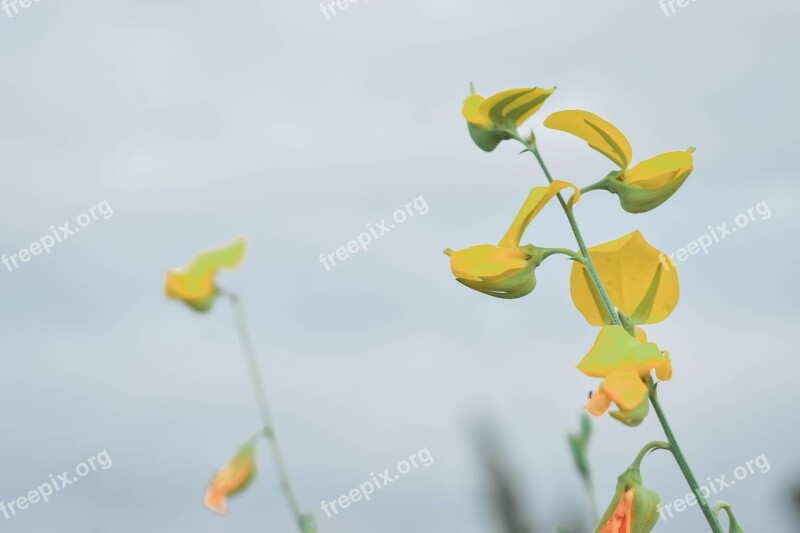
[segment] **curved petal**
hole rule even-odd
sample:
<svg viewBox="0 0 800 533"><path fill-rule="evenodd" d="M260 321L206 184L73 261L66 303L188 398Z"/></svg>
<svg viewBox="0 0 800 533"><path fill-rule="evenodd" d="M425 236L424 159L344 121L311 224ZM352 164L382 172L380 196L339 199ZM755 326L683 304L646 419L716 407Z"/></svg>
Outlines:
<svg viewBox="0 0 800 533"><path fill-rule="evenodd" d="M604 326L600 331L593 345L577 366L580 371L591 377L606 377L620 370L635 372L638 376L646 376L652 370L661 366L664 362L664 357L658 348L654 343L643 343L630 335L621 325Z"/></svg>
<svg viewBox="0 0 800 533"><path fill-rule="evenodd" d="M535 88L517 88L502 91L493 95L488 98L481 104L480 109L481 114L488 116L492 123L497 124L502 124L507 118L504 111L516 100L521 97L531 93L537 89Z"/></svg>
<svg viewBox="0 0 800 533"><path fill-rule="evenodd" d="M619 239L590 248L589 251L600 277L614 305L627 314L635 324L650 324L659 322L667 318L677 305L679 297L679 285L675 264L665 265L667 256L649 244L640 233L636 231ZM575 305L590 324L599 326L610 322L606 309L585 267L577 262L573 264L571 276L571 295Z"/></svg>
<svg viewBox="0 0 800 533"><path fill-rule="evenodd" d="M564 181L556 180L546 187L536 187L531 190L528 196L508 230L499 243L499 246L510 247L518 247L524 232L529 224L551 199L562 190L566 188L571 188L575 191L568 203L570 207L580 199L580 191L575 185Z"/></svg>
<svg viewBox="0 0 800 533"><path fill-rule="evenodd" d="M595 416L601 416L609 409L611 402L610 398L601 390L599 389L594 392L585 407L589 413Z"/></svg>
<svg viewBox="0 0 800 533"><path fill-rule="evenodd" d="M476 281L497 279L511 274L525 267L530 256L518 248L510 248L486 244L469 247L458 251L445 251L450 256L452 272L456 278Z"/></svg>
<svg viewBox="0 0 800 533"><path fill-rule="evenodd" d="M661 351L664 359L659 365L655 367L656 376L659 380L666 381L672 379L673 369L671 360L667 351Z"/></svg>
<svg viewBox="0 0 800 533"><path fill-rule="evenodd" d="M483 96L476 94L470 94L464 101L462 112L463 116L469 123L484 127L488 127L490 123L488 116L481 114L479 110L481 105L486 100Z"/></svg>
<svg viewBox="0 0 800 533"><path fill-rule="evenodd" d="M601 385L603 392L616 404L623 410L631 410L639 406L643 399L647 394L647 387L642 381L639 375L634 371L620 370L612 373L605 379Z"/></svg>
<svg viewBox="0 0 800 533"><path fill-rule="evenodd" d="M693 149L685 151L676 151L664 153L641 162L631 168L624 171L621 177L624 183L646 189L655 189L666 185L675 180L685 178L694 168Z"/></svg>
<svg viewBox="0 0 800 533"><path fill-rule="evenodd" d="M221 514L225 512L228 497L245 489L252 480L255 474L255 446L258 438L254 438L243 445L238 451L236 455L221 468L212 480L207 489L204 499L205 505L211 510Z"/></svg>
<svg viewBox="0 0 800 533"><path fill-rule="evenodd" d="M602 118L588 111L576 110L566 110L551 114L544 122L545 126L570 133L584 140L593 148L603 154L622 169L627 168L632 156L632 149L628 140L615 126Z"/></svg>
<svg viewBox="0 0 800 533"><path fill-rule="evenodd" d="M541 108L545 101L555 90L555 88L551 89L534 88L531 92L524 95L516 99L502 110L504 117L513 120L518 127L537 111Z"/></svg>
<svg viewBox="0 0 800 533"><path fill-rule="evenodd" d="M247 240L240 237L228 245L218 249L198 254L185 269L174 269L167 272L165 282L165 292L168 297L182 300L197 310L207 310L216 294L215 277L218 271L222 269L235 269L243 261L247 248Z"/></svg>

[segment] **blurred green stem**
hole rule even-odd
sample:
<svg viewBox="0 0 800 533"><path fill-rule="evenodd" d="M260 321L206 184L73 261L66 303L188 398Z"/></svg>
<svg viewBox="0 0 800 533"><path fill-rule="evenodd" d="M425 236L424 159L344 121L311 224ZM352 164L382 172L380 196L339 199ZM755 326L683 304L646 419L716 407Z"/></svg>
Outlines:
<svg viewBox="0 0 800 533"><path fill-rule="evenodd" d="M671 451L688 484L697 498L698 503L713 532L718 533L723 533L721 526L699 489L696 479L681 450L657 398L654 385L650 385L649 389L650 399L662 427L671 447ZM567 217L581 251L586 260L584 264L611 318L612 324L622 325L620 318L599 276L587 249L573 213L559 193L558 198ZM548 181L552 183L553 179L538 150L536 144L521 136L516 132L511 135L526 147L536 158Z"/></svg>
<svg viewBox="0 0 800 533"><path fill-rule="evenodd" d="M285 498L302 532L308 531L308 517L302 513L293 491L287 469L277 439L274 428L274 424L269 410L266 392L263 385L261 372L257 357L255 353L240 297L233 292L225 291L224 295L231 301L238 333L247 367L251 380L259 413L264 427L263 433L267 440Z"/></svg>

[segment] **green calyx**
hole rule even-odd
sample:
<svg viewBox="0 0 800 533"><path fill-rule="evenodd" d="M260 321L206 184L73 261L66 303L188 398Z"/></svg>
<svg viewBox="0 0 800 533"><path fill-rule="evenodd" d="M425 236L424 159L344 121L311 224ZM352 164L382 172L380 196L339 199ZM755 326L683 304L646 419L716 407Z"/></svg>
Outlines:
<svg viewBox="0 0 800 533"><path fill-rule="evenodd" d="M634 427L639 426L648 414L650 405L649 398L646 394L642 401L634 408L630 410L626 410L620 409L615 411L611 411L610 414L613 418L630 427Z"/></svg>
<svg viewBox="0 0 800 533"><path fill-rule="evenodd" d="M656 441L648 444L643 448L630 466L619 476L616 491L611 503L593 533L600 533L608 523L621 517L630 518L631 533L650 533L659 519L660 498L658 494L644 487L640 471L640 464L645 455L655 449L671 449L668 443Z"/></svg>
<svg viewBox="0 0 800 533"><path fill-rule="evenodd" d="M619 176L615 179L610 179L607 184L608 190L619 197L621 206L625 211L635 214L646 212L656 208L668 200L681 187L688 177L690 173L685 173L684 175L660 187L648 189L626 184Z"/></svg>

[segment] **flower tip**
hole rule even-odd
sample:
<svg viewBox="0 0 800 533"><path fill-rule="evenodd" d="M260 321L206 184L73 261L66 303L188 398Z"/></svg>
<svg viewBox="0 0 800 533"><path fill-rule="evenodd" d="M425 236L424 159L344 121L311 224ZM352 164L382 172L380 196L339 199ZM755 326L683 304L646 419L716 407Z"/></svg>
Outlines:
<svg viewBox="0 0 800 533"><path fill-rule="evenodd" d="M476 94L475 85L474 87L474 82L470 81L470 94Z"/></svg>
<svg viewBox="0 0 800 533"><path fill-rule="evenodd" d="M688 153L693 154L696 150L696 148L694 147L689 147L687 150Z"/></svg>
<svg viewBox="0 0 800 533"><path fill-rule="evenodd" d="M226 501L224 496L220 493L212 488L208 488L204 497L204 505L210 510L221 515L226 513Z"/></svg>
<svg viewBox="0 0 800 533"><path fill-rule="evenodd" d="M449 256L451 256L454 252L452 249L448 248L444 250L443 249L443 254Z"/></svg>

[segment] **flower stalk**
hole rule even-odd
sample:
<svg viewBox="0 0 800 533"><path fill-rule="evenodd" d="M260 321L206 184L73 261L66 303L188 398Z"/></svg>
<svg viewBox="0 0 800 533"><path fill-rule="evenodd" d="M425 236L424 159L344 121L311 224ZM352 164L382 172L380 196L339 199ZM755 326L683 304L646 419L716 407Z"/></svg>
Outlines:
<svg viewBox="0 0 800 533"><path fill-rule="evenodd" d="M698 504L710 526L713 533L723 533L721 526L707 501L700 491L699 486L693 473L680 448L657 398L655 383L650 378L649 395L650 401L656 412L659 421L669 442L669 448L677 462L690 488L697 498ZM559 193L558 199L564 211L584 259L584 264L608 312L613 325L623 325L617 310L613 304L592 260L587 248L572 210L566 203ZM512 137L522 143L534 156L548 181L552 183L553 179L535 143L515 133ZM639 461L647 451L647 445L640 454Z"/></svg>
<svg viewBox="0 0 800 533"><path fill-rule="evenodd" d="M260 366L257 359L245 317L241 300L237 294L229 291L220 291L231 301L238 334L254 393L257 406L263 427L263 433L267 441L279 480L281 489L289 507L295 518L301 533L315 531L312 515L303 513L295 496L285 462L277 439L265 389L263 384Z"/></svg>

